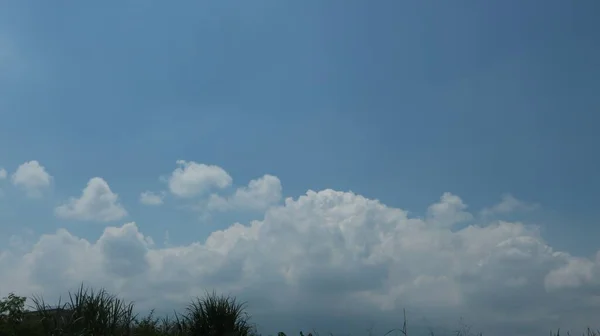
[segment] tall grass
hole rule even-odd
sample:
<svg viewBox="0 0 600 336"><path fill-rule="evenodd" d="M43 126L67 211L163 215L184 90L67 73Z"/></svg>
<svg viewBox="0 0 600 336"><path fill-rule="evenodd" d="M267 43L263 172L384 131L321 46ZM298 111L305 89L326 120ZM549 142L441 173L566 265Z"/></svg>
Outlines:
<svg viewBox="0 0 600 336"><path fill-rule="evenodd" d="M188 335L225 336L248 336L256 334L254 326L249 322L250 317L245 310L246 303L239 303L234 297L219 296L215 292L211 293L207 293L204 297L193 300L186 309L186 314L182 316L182 322Z"/></svg>
<svg viewBox="0 0 600 336"><path fill-rule="evenodd" d="M214 291L193 299L181 314L175 313L173 317L157 318L152 310L147 316L139 317L133 313L134 304L110 294L103 289L95 291L81 285L76 292L68 293L68 300L63 303L60 299L56 306L49 306L40 295L32 297L33 311L27 312L24 307L26 298L11 294L0 301L0 336L253 336L258 335L246 311L246 303L237 301L234 297L217 295ZM406 315L404 315L404 321L401 328L388 331L382 336L414 336L408 331ZM469 327L464 325L460 330L455 332L454 336L482 336L471 332ZM600 331L587 328L582 336L600 336ZM550 336L573 335L559 331ZM320 336L315 331L307 336ZM281 331L277 336L287 336ZM300 331L300 336L305 335Z"/></svg>
<svg viewBox="0 0 600 336"><path fill-rule="evenodd" d="M133 303L128 303L121 299L108 293L103 289L96 291L86 288L82 285L77 291L68 295L69 300L62 305L59 299L59 304L54 308L46 304L41 296L32 297L32 301L42 327L46 335L93 335L98 336L131 335L131 330L135 317L133 313Z"/></svg>
<svg viewBox="0 0 600 336"><path fill-rule="evenodd" d="M149 315L140 318L133 313L134 304L110 294L103 289L96 291L82 286L77 291L68 293L68 300L64 303L60 298L58 304L54 306L48 305L41 296L32 296L33 311L25 312L24 304L25 298L13 294L0 302L0 317L4 316L7 318L0 318L0 335L17 336L139 336L256 336L255 326L250 323L250 317L245 310L246 304L228 296L219 296L214 292L208 293L203 297L198 297L191 301L183 313L175 313L174 317L156 318L152 310Z"/></svg>

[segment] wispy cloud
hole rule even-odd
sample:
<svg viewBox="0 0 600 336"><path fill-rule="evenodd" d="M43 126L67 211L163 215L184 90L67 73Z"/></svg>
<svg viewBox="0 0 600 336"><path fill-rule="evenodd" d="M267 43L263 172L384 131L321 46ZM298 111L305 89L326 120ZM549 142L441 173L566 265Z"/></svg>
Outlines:
<svg viewBox="0 0 600 336"><path fill-rule="evenodd" d="M504 194L500 202L490 207L483 209L480 214L485 217L504 214L508 214L520 211L531 211L539 208L539 204L533 203L528 203L520 200L516 198L510 194Z"/></svg>

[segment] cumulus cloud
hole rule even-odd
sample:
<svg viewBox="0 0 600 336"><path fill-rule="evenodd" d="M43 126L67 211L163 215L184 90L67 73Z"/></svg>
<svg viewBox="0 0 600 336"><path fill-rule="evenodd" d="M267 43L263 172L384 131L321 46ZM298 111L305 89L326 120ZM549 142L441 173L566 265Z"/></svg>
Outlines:
<svg viewBox="0 0 600 336"><path fill-rule="evenodd" d="M282 196L282 188L280 180L275 176L266 174L262 177L257 179L251 180L247 187L238 188L233 195L227 198L214 194L209 198L207 206L208 210L223 211L235 209L244 210L264 210L280 201Z"/></svg>
<svg viewBox="0 0 600 336"><path fill-rule="evenodd" d="M118 195L112 192L107 182L99 177L91 178L83 190L80 198L71 198L65 204L58 206L55 210L55 214L59 217L67 219L71 219L87 221L94 221L105 222L119 220L128 214L118 200Z"/></svg>
<svg viewBox="0 0 600 336"><path fill-rule="evenodd" d="M149 262L147 258L148 249L153 245L153 239L143 236L138 230L136 224L132 222L126 224L121 227L110 227L106 228L102 237L97 244L103 256L103 268L109 273L116 276L125 277L131 277L137 274L145 273L149 266Z"/></svg>
<svg viewBox="0 0 600 336"><path fill-rule="evenodd" d="M236 223L225 229L213 232L208 238L187 244L156 247L150 238L143 235L135 223L107 228L97 241L82 239L62 229L53 234L44 235L26 252L0 251L0 268L15 271L0 273L0 290L17 290L23 293L40 292L50 295L75 287L81 281L117 292L145 307L178 308L192 296L213 289L248 300L253 316L266 333L282 328L320 328L326 332L350 332L346 328L377 326L384 328L398 325L403 307L407 309L410 321L420 321L419 316L454 329L459 317L465 317L488 335L529 335L547 331L553 327L582 327L595 322L600 309L600 259L577 258L549 247L537 228L520 223L499 221L475 223L459 230L451 230L452 224L473 219L458 196L446 192L437 203L429 207L425 219L409 217L407 212L352 193L325 190L317 192L311 191L296 199L288 198L281 204L267 209L262 220L244 224ZM305 325L293 325L298 320Z"/></svg>
<svg viewBox="0 0 600 336"><path fill-rule="evenodd" d="M532 204L521 201L516 198L510 194L504 194L502 198L501 202L491 207L485 208L481 211L481 216L491 216L495 215L512 213L518 211L527 211L536 209L539 206L536 204Z"/></svg>
<svg viewBox="0 0 600 336"><path fill-rule="evenodd" d="M600 293L600 252L597 252L595 260L591 260L584 258L569 258L569 262L557 269L552 270L545 279L545 287L549 290L572 289L576 289L584 287L594 290L595 293Z"/></svg>
<svg viewBox="0 0 600 336"><path fill-rule="evenodd" d="M140 193L140 200L139 198L140 203L145 204L143 205L155 206L162 205L163 203L164 194L162 193L156 193L148 191L147 191Z"/></svg>
<svg viewBox="0 0 600 336"><path fill-rule="evenodd" d="M182 160L176 162L179 167L174 170L168 179L169 191L176 196L184 198L188 198L196 196L206 192L213 188L224 189L232 184L232 178L225 170L218 166L201 164L194 162L190 162Z"/></svg>
<svg viewBox="0 0 600 336"><path fill-rule="evenodd" d="M427 212L428 222L434 225L445 227L451 227L455 224L471 220L474 217L469 213L464 210L468 207L463 202L461 198L448 192L446 192L441 196L440 201L430 206Z"/></svg>
<svg viewBox="0 0 600 336"><path fill-rule="evenodd" d="M13 174L11 178L13 185L17 186L25 191L29 197L41 197L43 189L49 187L53 178L38 161L34 160L21 164Z"/></svg>

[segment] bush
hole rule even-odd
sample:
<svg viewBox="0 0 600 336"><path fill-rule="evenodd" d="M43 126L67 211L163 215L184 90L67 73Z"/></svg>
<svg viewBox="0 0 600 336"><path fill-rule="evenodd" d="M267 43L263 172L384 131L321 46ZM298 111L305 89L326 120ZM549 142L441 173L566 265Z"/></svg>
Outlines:
<svg viewBox="0 0 600 336"><path fill-rule="evenodd" d="M11 292L8 296L0 300L0 335L15 335L19 334L20 328L24 317L25 311L24 304L25 306L26 297L22 297L18 296Z"/></svg>
<svg viewBox="0 0 600 336"><path fill-rule="evenodd" d="M107 293L105 290L96 291L82 287L74 293L69 293L69 301L54 307L46 304L42 297L32 297L35 311L25 313L24 306L25 298L10 296L0 308L10 312L11 326L18 326L23 320L24 314L29 316L27 334L13 327L8 335L87 336L112 336L116 335L143 336L251 336L256 334L254 326L249 323L250 317L245 310L245 303L239 303L234 297L220 296L213 292L195 299L190 303L183 314L176 314L173 319L166 318L160 319L154 317L154 310L149 315L139 319L133 313L134 305Z"/></svg>
<svg viewBox="0 0 600 336"><path fill-rule="evenodd" d="M210 294L208 292L204 298L196 298L186 309L186 313L181 316L180 322L186 335L193 336L247 336L256 334L254 328L249 322L250 317L245 311L245 303L238 303L235 298L223 296L219 296L214 292Z"/></svg>
<svg viewBox="0 0 600 336"><path fill-rule="evenodd" d="M133 309L133 303L127 303L121 299L109 294L103 289L97 292L81 286L77 292L69 294L69 301L61 305L60 300L57 307L53 308L45 303L42 297L33 297L34 306L38 317L37 322L40 323L46 335L76 335L81 336L90 335L99 336L130 335L134 320Z"/></svg>

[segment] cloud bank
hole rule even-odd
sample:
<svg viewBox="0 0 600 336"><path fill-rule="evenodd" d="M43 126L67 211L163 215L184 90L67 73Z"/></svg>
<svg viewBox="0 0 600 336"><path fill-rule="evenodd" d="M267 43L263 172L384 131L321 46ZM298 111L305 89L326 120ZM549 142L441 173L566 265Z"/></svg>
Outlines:
<svg viewBox="0 0 600 336"><path fill-rule="evenodd" d="M0 273L0 295L6 295L8 289L24 294L41 293L51 298L77 286L81 281L106 288L136 302L141 309L155 307L167 311L181 307L191 297L212 289L248 300L250 310L264 333L289 328L319 328L325 332L349 332L359 328L400 326L402 309L406 308L414 325L454 328L462 316L487 335L528 335L553 328L584 327L595 322L600 310L600 253L593 258L579 258L549 247L535 226L498 220L482 223L467 211L467 206L459 196L447 192L428 208L424 218L412 217L405 211L353 193L326 189L287 199L281 204L267 206L260 220L234 224L223 230L214 231L208 238L184 245L157 246L151 237L144 235L135 222L107 227L97 240L85 240L64 229L41 236L34 244L13 244L0 252L0 268L13 271ZM88 220L116 220L126 214L104 180L96 178L90 180L81 197L56 209L59 216ZM187 196L206 184L197 172L209 170L222 186L230 184L228 175L215 168L196 166L193 175L185 172L194 164L182 163L174 189ZM266 175L227 199L228 204L253 204L252 190L272 190L257 186L271 183L277 187L279 179ZM466 222L471 225L456 230L456 224Z"/></svg>

